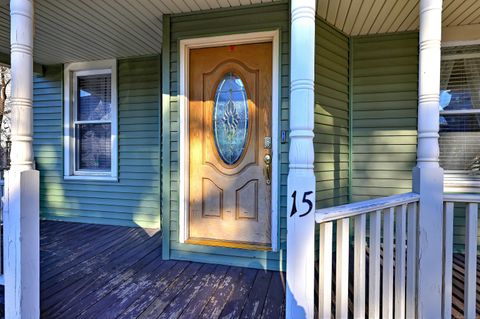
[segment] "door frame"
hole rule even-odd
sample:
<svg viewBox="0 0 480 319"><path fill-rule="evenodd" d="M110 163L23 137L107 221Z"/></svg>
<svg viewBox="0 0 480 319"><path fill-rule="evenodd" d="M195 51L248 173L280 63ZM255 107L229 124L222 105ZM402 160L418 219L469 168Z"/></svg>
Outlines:
<svg viewBox="0 0 480 319"><path fill-rule="evenodd" d="M179 41L179 108L180 117L179 128L180 133L178 150L180 154L179 175L179 242L184 243L188 239L189 223L189 121L188 112L189 98L188 94L189 90L189 51L193 49L219 46L249 44L263 42L272 42L272 172L271 195L271 243L272 251L278 251L279 215L278 217L279 201L279 178L278 173L279 163L279 117L279 83L280 79L279 74L279 38L280 34L279 30L255 32L197 38L185 39Z"/></svg>

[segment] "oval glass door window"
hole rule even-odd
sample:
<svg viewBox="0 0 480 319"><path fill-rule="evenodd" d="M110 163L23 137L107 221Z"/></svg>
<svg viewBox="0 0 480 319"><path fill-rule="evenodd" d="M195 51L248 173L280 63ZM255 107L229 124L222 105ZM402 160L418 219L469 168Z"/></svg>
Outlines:
<svg viewBox="0 0 480 319"><path fill-rule="evenodd" d="M213 132L215 143L219 156L226 164L231 165L235 164L241 157L247 144L248 130L248 101L244 85L240 77L228 72L219 83L215 96L213 112Z"/></svg>

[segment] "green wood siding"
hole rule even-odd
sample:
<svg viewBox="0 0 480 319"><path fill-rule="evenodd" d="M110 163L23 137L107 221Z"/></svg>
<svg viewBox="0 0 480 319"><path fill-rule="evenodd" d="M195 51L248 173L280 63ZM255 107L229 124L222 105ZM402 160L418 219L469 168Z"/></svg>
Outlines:
<svg viewBox="0 0 480 319"><path fill-rule="evenodd" d="M160 224L160 130L159 121L160 97L160 58L156 56L152 57L118 60L118 109L119 141L118 146L119 182L67 181L63 179L63 112L62 85L63 73L62 66L47 66L44 75L34 76L34 149L37 166L41 173L40 192L41 218L69 221L158 228Z"/></svg>
<svg viewBox="0 0 480 319"><path fill-rule="evenodd" d="M465 252L465 246L466 224L466 213L467 205L464 203L454 203L454 227L453 234L454 252L463 253ZM477 228L478 235L477 236L477 251L480 251L480 223ZM480 207L478 211L480 217Z"/></svg>
<svg viewBox="0 0 480 319"><path fill-rule="evenodd" d="M316 193L317 207L321 208L345 204L348 200L349 118L349 41L347 37L317 18L316 23L315 76L315 112L314 143L315 157Z"/></svg>
<svg viewBox="0 0 480 319"><path fill-rule="evenodd" d="M171 258L263 268L276 269L284 269L285 264L286 232L286 185L288 170L288 144L279 144L280 174L279 196L280 194L279 211L280 216L279 225L279 237L280 248L278 252L267 252L183 244L179 243L178 225L179 215L179 124L178 81L179 59L178 44L179 39L227 34L274 30L280 30L280 74L280 83L279 130L288 130L289 60L289 7L287 2L282 4L264 5L183 15L171 16L169 25L163 25L170 33L170 58L168 64L170 71L170 82L169 93L164 90L164 94L170 94L169 114L170 118L170 133L168 137L164 137L164 142L169 144L164 148L169 150L169 161L163 163L165 172L169 172L169 190L164 192L169 199L170 212L167 218L169 222L169 242L163 245L170 245L169 254ZM164 203L164 207L169 206Z"/></svg>
<svg viewBox="0 0 480 319"><path fill-rule="evenodd" d="M352 54L353 58L350 66L352 74L352 145L352 200L356 201L410 191L412 171L416 161L417 127L417 98L418 58L418 33L404 33L391 35L352 38Z"/></svg>

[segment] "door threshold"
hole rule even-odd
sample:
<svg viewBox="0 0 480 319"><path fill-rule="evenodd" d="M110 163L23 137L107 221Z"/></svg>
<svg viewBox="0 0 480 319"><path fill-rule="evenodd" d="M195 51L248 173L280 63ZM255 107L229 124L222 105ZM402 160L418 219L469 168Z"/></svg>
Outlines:
<svg viewBox="0 0 480 319"><path fill-rule="evenodd" d="M252 243L244 242L228 241L211 239L199 238L190 238L184 241L188 244L198 245L211 246L228 248L232 248L249 250L272 251L271 244L266 244Z"/></svg>

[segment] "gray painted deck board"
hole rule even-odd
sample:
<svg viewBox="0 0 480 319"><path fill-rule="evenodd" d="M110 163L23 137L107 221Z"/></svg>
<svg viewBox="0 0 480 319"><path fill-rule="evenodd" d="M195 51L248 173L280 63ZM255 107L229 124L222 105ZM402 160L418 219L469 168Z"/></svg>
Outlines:
<svg viewBox="0 0 480 319"><path fill-rule="evenodd" d="M46 221L41 221L41 306L42 318L284 318L285 306L285 273L220 265L170 260L163 260L161 256L161 232L154 233L138 228ZM463 306L464 255L454 254L453 286L453 315L461 318ZM480 295L480 272L477 272L477 291ZM477 315L480 315L480 298L477 297ZM3 287L0 287L0 304L3 303ZM54 253L52 259L45 255L47 252ZM3 305L0 305L0 317L3 317ZM476 264L480 265L480 255Z"/></svg>
<svg viewBox="0 0 480 319"><path fill-rule="evenodd" d="M122 227L51 221L41 221L41 318L200 318L202 313L208 318L282 318L284 304L284 273L219 265L170 260L163 260L161 256L161 233L139 228ZM3 303L3 287L0 287L0 302ZM3 317L3 304L0 308L0 317Z"/></svg>

